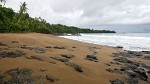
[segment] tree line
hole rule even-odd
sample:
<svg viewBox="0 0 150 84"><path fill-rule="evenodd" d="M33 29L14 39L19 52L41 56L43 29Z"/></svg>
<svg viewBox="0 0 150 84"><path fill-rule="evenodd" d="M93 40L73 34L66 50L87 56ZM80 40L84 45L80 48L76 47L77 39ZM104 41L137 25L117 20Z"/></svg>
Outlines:
<svg viewBox="0 0 150 84"><path fill-rule="evenodd" d="M60 24L51 24L47 22L45 22L47 21L41 18L42 17L34 18L30 17L28 13L27 12L27 8L28 10L26 2L21 3L20 8L21 9L17 12L13 12L15 11L11 8L4 7L4 6L6 2L6 0L0 0L0 2L4 2L4 4L2 5L0 5L0 32L2 33L6 33L10 32L14 33L31 32L43 33L50 34L55 34L72 33L115 33L115 31L105 30L97 30L85 29L72 26L68 26Z"/></svg>

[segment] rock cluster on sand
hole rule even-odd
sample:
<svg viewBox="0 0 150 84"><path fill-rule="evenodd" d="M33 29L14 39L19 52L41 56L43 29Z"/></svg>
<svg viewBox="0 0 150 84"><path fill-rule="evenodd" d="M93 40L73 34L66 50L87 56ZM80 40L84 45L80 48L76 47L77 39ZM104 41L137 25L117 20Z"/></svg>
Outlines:
<svg viewBox="0 0 150 84"><path fill-rule="evenodd" d="M22 51L18 50L14 51L0 51L0 58L13 58L20 57L24 55L26 55L26 53Z"/></svg>
<svg viewBox="0 0 150 84"><path fill-rule="evenodd" d="M71 62L69 62L69 59L73 58L71 57L76 57L74 55L66 54L62 54L61 56L63 57L49 57L51 58L62 62L66 65L72 67L78 72L83 72L83 70L81 66L75 63Z"/></svg>
<svg viewBox="0 0 150 84"><path fill-rule="evenodd" d="M54 46L55 49L65 49L65 47L58 46Z"/></svg>
<svg viewBox="0 0 150 84"><path fill-rule="evenodd" d="M35 52L40 53L45 53L46 51L47 50L43 48L39 48L37 47L35 48L31 48L31 50L35 50Z"/></svg>
<svg viewBox="0 0 150 84"><path fill-rule="evenodd" d="M123 84L125 83L118 79L114 80L109 81L112 83L110 84Z"/></svg>
<svg viewBox="0 0 150 84"><path fill-rule="evenodd" d="M34 47L30 47L26 45L21 45L21 48L24 49L34 50L36 53L45 53L46 51L46 49L44 48Z"/></svg>
<svg viewBox="0 0 150 84"><path fill-rule="evenodd" d="M150 60L150 56L144 56L143 59Z"/></svg>
<svg viewBox="0 0 150 84"><path fill-rule="evenodd" d="M37 55L33 55L28 58L29 59L35 59L41 61L45 61L41 58L39 58L41 57Z"/></svg>
<svg viewBox="0 0 150 84"><path fill-rule="evenodd" d="M112 73L114 72L117 73L115 72L120 73L124 73L128 75L128 77L123 80L120 81L130 84L137 84L139 80L140 81L146 81L147 83L145 84L148 84L148 80L149 82L150 80L150 73L148 73L150 70L150 66L148 66L143 63L138 62L129 60L126 58L124 57L139 57L144 56L145 52L137 52L133 51L130 51L126 52L121 52L114 55L118 56L114 58L114 62L115 61L119 62L124 63L122 67L120 68L122 69L115 69L117 70L109 69L105 69L108 71ZM149 59L149 56L145 56L144 59ZM119 83L110 82L113 84L117 84ZM148 54L147 51L146 53Z"/></svg>
<svg viewBox="0 0 150 84"><path fill-rule="evenodd" d="M144 54L150 54L150 51L140 51Z"/></svg>
<svg viewBox="0 0 150 84"><path fill-rule="evenodd" d="M76 71L80 72L84 72L83 71L82 67L74 63L70 62L65 62L66 65L73 67Z"/></svg>
<svg viewBox="0 0 150 84"><path fill-rule="evenodd" d="M57 57L50 57L50 58L63 62L68 62L69 60L65 58Z"/></svg>
<svg viewBox="0 0 150 84"><path fill-rule="evenodd" d="M17 41L12 41L12 43L20 43Z"/></svg>
<svg viewBox="0 0 150 84"><path fill-rule="evenodd" d="M123 74L123 71L125 70L121 69L113 69L109 68L105 70L111 73Z"/></svg>
<svg viewBox="0 0 150 84"><path fill-rule="evenodd" d="M117 61L123 63L130 63L131 61L124 57L116 57L115 56L114 61Z"/></svg>
<svg viewBox="0 0 150 84"><path fill-rule="evenodd" d="M70 59L76 56L69 54L61 54L61 56L66 58Z"/></svg>
<svg viewBox="0 0 150 84"><path fill-rule="evenodd" d="M67 49L65 47L61 46L48 46L45 48L49 48L60 49Z"/></svg>
<svg viewBox="0 0 150 84"><path fill-rule="evenodd" d="M46 79L50 81L50 82L54 82L60 80L50 75L46 75Z"/></svg>
<svg viewBox="0 0 150 84"><path fill-rule="evenodd" d="M12 69L7 71L2 75L0 77L0 83L3 84L34 84L35 82L31 74L32 74L32 71L30 69L26 68L15 68L17 69ZM5 80L6 75L7 76L11 76L11 79L7 80Z"/></svg>
<svg viewBox="0 0 150 84"><path fill-rule="evenodd" d="M132 51L129 51L125 52L113 53L117 56L121 56L133 58L134 57L139 57L143 56L143 53L141 52Z"/></svg>
<svg viewBox="0 0 150 84"><path fill-rule="evenodd" d="M0 46L7 46L7 45L1 42L0 41Z"/></svg>
<svg viewBox="0 0 150 84"><path fill-rule="evenodd" d="M122 46L117 46L114 48L122 49L124 47Z"/></svg>
<svg viewBox="0 0 150 84"><path fill-rule="evenodd" d="M98 62L97 56L93 55L87 55L85 59L88 60L96 62Z"/></svg>

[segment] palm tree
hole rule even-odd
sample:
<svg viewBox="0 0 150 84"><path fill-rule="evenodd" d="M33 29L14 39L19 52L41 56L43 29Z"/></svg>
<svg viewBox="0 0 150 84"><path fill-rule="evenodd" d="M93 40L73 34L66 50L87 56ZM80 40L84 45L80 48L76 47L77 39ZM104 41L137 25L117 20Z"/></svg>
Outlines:
<svg viewBox="0 0 150 84"><path fill-rule="evenodd" d="M22 20L23 14L27 13L27 9L29 9L25 6L27 6L26 2L22 2L24 3L21 3L19 12L18 17L18 22L20 22L21 18Z"/></svg>
<svg viewBox="0 0 150 84"><path fill-rule="evenodd" d="M1 3L5 3L2 5L5 6L7 0L0 0Z"/></svg>
<svg viewBox="0 0 150 84"><path fill-rule="evenodd" d="M4 5L2 6L5 6L7 0L4 0Z"/></svg>

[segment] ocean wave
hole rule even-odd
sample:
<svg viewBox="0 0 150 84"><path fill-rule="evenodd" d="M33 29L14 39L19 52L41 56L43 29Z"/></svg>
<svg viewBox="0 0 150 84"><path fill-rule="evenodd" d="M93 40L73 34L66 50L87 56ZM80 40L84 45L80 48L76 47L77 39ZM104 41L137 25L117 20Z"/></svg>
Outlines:
<svg viewBox="0 0 150 84"><path fill-rule="evenodd" d="M138 35L136 36L135 34L134 36L126 34L80 34L83 36L62 36L65 38L76 40L84 42L98 44L103 45L114 46L112 47L119 46L123 46L124 51L125 50L138 51L150 51L150 37L147 37L146 35L146 37Z"/></svg>

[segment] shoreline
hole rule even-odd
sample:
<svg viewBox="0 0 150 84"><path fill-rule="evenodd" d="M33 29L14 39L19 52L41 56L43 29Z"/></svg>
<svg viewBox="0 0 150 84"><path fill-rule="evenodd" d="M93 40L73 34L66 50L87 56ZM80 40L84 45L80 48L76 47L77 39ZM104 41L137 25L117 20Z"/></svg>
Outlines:
<svg viewBox="0 0 150 84"><path fill-rule="evenodd" d="M110 84L113 82L121 82L132 81L129 79L125 81L122 79L128 78L129 73L127 73L129 67L128 65L126 70L126 68L122 68L120 67L125 67L124 64L130 64L134 67L134 64L142 66L149 69L148 66L150 66L150 62L148 57L146 57L150 55L150 52L143 52L141 56L138 56L142 53L139 53L131 52L113 48L113 47L94 44L90 43L86 43L57 36L53 35L36 33L18 34L14 33L2 33L4 34L0 34L0 65L1 63L0 70L0 76L4 76L5 79L1 79L6 82L9 80L13 81L15 80L9 78L10 76L14 77L9 73L12 73L18 76L17 71L22 70L20 71L25 71L29 74L25 75L30 78L30 80L34 81L34 83L40 83L47 84L51 83L58 84L99 84ZM143 81L143 80L138 78L139 74L138 76L136 72L137 78L133 80L139 79L138 80L138 82L148 84L149 80L149 78L144 79L147 81ZM23 72L21 75L24 77ZM143 62L143 65L139 64ZM119 58L121 55L122 59ZM144 73L149 73L145 71ZM26 81L25 79L21 81ZM124 56L124 55L128 55L129 56ZM124 71L120 70L124 69ZM122 53L119 52L124 52ZM136 56L133 55L138 55Z"/></svg>
<svg viewBox="0 0 150 84"><path fill-rule="evenodd" d="M149 37L147 40L146 37L140 38L142 37L138 38L140 37L135 37L135 38L129 35L125 36L124 35L120 37L120 35L110 36L112 35L103 34L105 35L101 34L103 35L99 34L95 35L91 34L84 34L86 35L82 34L84 35L78 38L78 36L60 36L68 39L80 41L86 43L90 43L100 45L114 47L122 48L123 50L130 51L138 51L136 52L140 51L138 52L143 51L150 51L150 49L148 45L148 41L150 40ZM101 39L102 40L97 40L97 39ZM134 32L133 35L134 37ZM141 42L144 41L146 42ZM123 39L124 38L126 39Z"/></svg>

